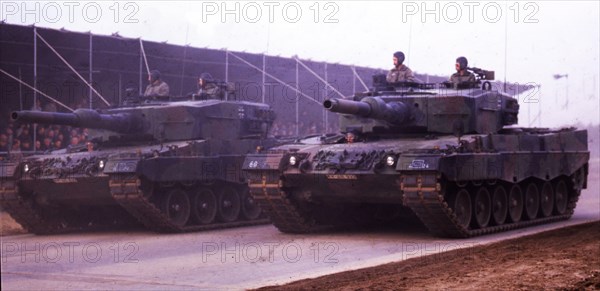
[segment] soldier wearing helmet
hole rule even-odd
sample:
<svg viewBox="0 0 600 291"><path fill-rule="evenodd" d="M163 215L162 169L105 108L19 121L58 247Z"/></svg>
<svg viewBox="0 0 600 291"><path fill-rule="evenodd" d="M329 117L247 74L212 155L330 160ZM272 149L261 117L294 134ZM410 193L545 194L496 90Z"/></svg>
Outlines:
<svg viewBox="0 0 600 291"><path fill-rule="evenodd" d="M412 71L410 68L403 64L405 57L404 52L398 51L393 54L393 61L394 67L388 73L386 79L387 83L406 82L418 82L414 76Z"/></svg>
<svg viewBox="0 0 600 291"><path fill-rule="evenodd" d="M168 84L161 80L161 73L157 70L151 70L147 80L151 83L147 86L145 91L144 96L148 97L165 96L169 96L169 88Z"/></svg>
<svg viewBox="0 0 600 291"><path fill-rule="evenodd" d="M456 65L455 63L456 73L452 74L450 78L449 79L450 82L455 84L466 83L473 83L477 82L474 74L472 73L467 70L468 66L468 61L465 57L461 56L456 59Z"/></svg>
<svg viewBox="0 0 600 291"><path fill-rule="evenodd" d="M215 81L210 73L203 72L200 76L198 80L198 89L197 93L193 94L194 99L223 99L224 95L223 88Z"/></svg>

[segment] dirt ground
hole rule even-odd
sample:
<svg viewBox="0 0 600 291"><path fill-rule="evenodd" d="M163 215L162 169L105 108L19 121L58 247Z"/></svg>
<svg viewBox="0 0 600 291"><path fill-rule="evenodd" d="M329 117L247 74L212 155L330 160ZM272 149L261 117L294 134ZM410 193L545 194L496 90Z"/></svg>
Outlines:
<svg viewBox="0 0 600 291"><path fill-rule="evenodd" d="M265 287L258 290L309 290L313 289L342 290L386 290L391 289L414 290L587 290L600 290L600 222L595 222L541 233L534 235L482 246L411 259L395 263L294 282L286 285Z"/></svg>
<svg viewBox="0 0 600 291"><path fill-rule="evenodd" d="M27 232L8 214L6 212L0 211L0 236L19 234L22 234Z"/></svg>

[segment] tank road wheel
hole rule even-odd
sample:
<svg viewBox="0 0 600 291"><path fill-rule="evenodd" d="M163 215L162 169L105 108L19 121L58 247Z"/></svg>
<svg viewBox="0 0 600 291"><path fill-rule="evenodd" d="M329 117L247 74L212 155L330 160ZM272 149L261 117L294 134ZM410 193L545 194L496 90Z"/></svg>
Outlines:
<svg viewBox="0 0 600 291"><path fill-rule="evenodd" d="M225 222L232 222L238 219L240 213L241 207L241 201L240 196L237 190L230 186L224 186L220 192L218 206L218 210L217 214L220 221Z"/></svg>
<svg viewBox="0 0 600 291"><path fill-rule="evenodd" d="M521 219L524 206L522 191L518 184L512 186L508 196L508 211L509 217L511 222L519 222Z"/></svg>
<svg viewBox="0 0 600 291"><path fill-rule="evenodd" d="M261 209L254 200L249 193L248 189L246 188L245 187L243 191L242 189L241 202L241 212L243 217L247 220L254 220L258 218L261 214L262 210Z"/></svg>
<svg viewBox="0 0 600 291"><path fill-rule="evenodd" d="M489 191L484 187L479 187L475 195L474 202L474 225L478 228L485 228L489 223L491 216L492 211L491 210L491 200Z"/></svg>
<svg viewBox="0 0 600 291"><path fill-rule="evenodd" d="M166 193L162 200L162 209L164 213L168 218L170 222L177 226L184 226L187 222L190 215L190 202L188 196L186 192L180 189L172 189Z"/></svg>
<svg viewBox="0 0 600 291"><path fill-rule="evenodd" d="M543 217L547 217L551 215L554 207L554 192L552 186L550 182L544 182L542 186L541 192L540 195L540 202L541 212L543 216Z"/></svg>
<svg viewBox="0 0 600 291"><path fill-rule="evenodd" d="M471 220L472 212L471 201L470 196L468 190L462 189L457 192L452 204L454 212L457 218L459 225L467 229Z"/></svg>
<svg viewBox="0 0 600 291"><path fill-rule="evenodd" d="M567 208L568 202L568 193L567 186L564 180L563 179L559 179L554 186L555 192L554 190L555 198L554 209L556 214L560 215L565 214Z"/></svg>
<svg viewBox="0 0 600 291"><path fill-rule="evenodd" d="M216 217L217 211L217 199L215 194L211 189L206 187L202 187L195 193L193 201L192 214L194 221L198 223L203 225L212 223Z"/></svg>
<svg viewBox="0 0 600 291"><path fill-rule="evenodd" d="M535 183L531 182L527 186L525 193L525 211L526 217L530 220L536 219L539 208L540 202L540 197L538 188Z"/></svg>
<svg viewBox="0 0 600 291"><path fill-rule="evenodd" d="M497 185L494 189L492 196L492 218L495 225L501 225L505 222L507 215L508 207L508 203L507 194L505 188L501 185Z"/></svg>

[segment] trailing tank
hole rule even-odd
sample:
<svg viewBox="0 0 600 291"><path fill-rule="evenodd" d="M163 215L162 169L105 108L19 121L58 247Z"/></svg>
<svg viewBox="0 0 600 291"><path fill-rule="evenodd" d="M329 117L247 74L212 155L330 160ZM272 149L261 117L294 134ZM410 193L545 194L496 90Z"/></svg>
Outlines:
<svg viewBox="0 0 600 291"><path fill-rule="evenodd" d="M25 111L12 112L11 118L17 122L60 125L89 128L88 144L0 163L0 206L27 230L38 234L100 228L110 228L139 223L157 232L179 232L248 225L269 222L248 194L245 175L240 171L245 155L273 146L276 141L267 135L276 115L267 104L214 100L178 100L151 100L129 103L121 107L99 110L78 109L71 113L60 113Z"/></svg>
<svg viewBox="0 0 600 291"><path fill-rule="evenodd" d="M433 84L385 83L385 77L375 76L373 89L348 98L324 100L324 109L340 114L340 134L309 138L270 149L264 153L248 155L243 166L248 176L251 195L281 232L301 233L361 225L376 225L384 223L406 224L418 219L437 237L469 237L568 219L573 213L582 189L587 187L589 152L587 146L587 131L573 128L525 128L517 126L519 106L518 100L493 88L489 82L492 72L476 69L478 82L465 84Z"/></svg>

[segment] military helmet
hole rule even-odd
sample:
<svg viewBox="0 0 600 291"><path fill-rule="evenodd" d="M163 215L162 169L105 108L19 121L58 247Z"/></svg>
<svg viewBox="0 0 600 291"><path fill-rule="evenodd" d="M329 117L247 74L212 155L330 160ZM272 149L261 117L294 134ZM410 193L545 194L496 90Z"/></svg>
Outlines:
<svg viewBox="0 0 600 291"><path fill-rule="evenodd" d="M157 70L153 70L151 71L150 72L150 78L151 80L149 81L153 82L157 80L160 80L161 76L161 73Z"/></svg>
<svg viewBox="0 0 600 291"><path fill-rule="evenodd" d="M405 58L405 56L403 52L399 51L396 52L392 55L398 59L398 63L401 64L404 62Z"/></svg>
<svg viewBox="0 0 600 291"><path fill-rule="evenodd" d="M206 72L205 72L200 75L199 79L201 79L205 81L213 81L213 78L211 74Z"/></svg>
<svg viewBox="0 0 600 291"><path fill-rule="evenodd" d="M456 63L458 63L460 67L460 70L462 70L466 69L468 65L468 61L466 57L462 56L456 59Z"/></svg>

